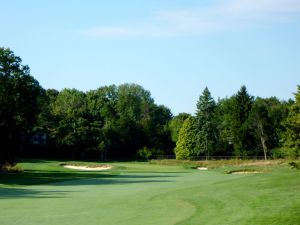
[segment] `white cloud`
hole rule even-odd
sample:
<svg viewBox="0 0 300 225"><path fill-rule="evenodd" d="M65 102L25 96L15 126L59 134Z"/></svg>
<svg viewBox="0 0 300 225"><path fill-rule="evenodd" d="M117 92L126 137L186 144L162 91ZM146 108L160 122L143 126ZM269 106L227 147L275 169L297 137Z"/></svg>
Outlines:
<svg viewBox="0 0 300 225"><path fill-rule="evenodd" d="M157 14L148 22L142 22L138 24L125 26L113 26L97 27L83 31L82 34L92 37L155 37L178 36L192 36L215 32L244 29L250 26L255 26L265 24L292 22L300 13L300 0L218 0L213 3L204 7L183 9L183 10L161 12Z"/></svg>

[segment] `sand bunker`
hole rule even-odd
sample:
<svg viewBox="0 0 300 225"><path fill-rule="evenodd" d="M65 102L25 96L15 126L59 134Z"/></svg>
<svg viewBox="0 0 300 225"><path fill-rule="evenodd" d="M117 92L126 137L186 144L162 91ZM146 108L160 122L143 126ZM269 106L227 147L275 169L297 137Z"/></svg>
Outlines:
<svg viewBox="0 0 300 225"><path fill-rule="evenodd" d="M197 167L198 170L203 170L201 171L205 170L209 170L208 169L207 167Z"/></svg>
<svg viewBox="0 0 300 225"><path fill-rule="evenodd" d="M229 172L229 174L258 174L263 172L260 171L231 171L233 172Z"/></svg>
<svg viewBox="0 0 300 225"><path fill-rule="evenodd" d="M78 170L87 171L99 171L108 170L112 168L112 166L103 165L99 166L95 166L91 167L89 166L85 166L69 165L64 165L65 168Z"/></svg>

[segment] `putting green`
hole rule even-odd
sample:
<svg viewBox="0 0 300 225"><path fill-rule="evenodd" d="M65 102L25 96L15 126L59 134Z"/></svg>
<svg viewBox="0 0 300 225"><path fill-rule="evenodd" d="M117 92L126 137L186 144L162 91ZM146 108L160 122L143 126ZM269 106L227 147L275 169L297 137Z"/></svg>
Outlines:
<svg viewBox="0 0 300 225"><path fill-rule="evenodd" d="M95 225L126 224L131 225L152 224L159 225L184 224L188 225L195 224L240 224L276 224L281 225L288 224L295 225L300 223L300 172L285 166L274 166L267 168L266 173L252 174L225 174L226 168L203 171L179 166L165 166L146 163L111 163L114 167L111 171L92 172L88 171L80 172L67 169L59 166L60 162L39 161L41 162L23 163L25 173L20 175L0 174L0 224L11 225L59 224L68 225Z"/></svg>

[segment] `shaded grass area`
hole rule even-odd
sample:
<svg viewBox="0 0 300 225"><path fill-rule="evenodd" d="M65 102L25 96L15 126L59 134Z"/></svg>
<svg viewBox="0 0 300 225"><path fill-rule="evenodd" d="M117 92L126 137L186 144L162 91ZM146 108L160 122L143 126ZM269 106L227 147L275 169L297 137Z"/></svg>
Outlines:
<svg viewBox="0 0 300 225"><path fill-rule="evenodd" d="M12 174L10 173L6 173L0 174L0 184L11 185L30 185L45 184L54 183L72 180L83 179L100 178L116 176L112 174L103 174L88 172L69 172L55 171L33 170L26 170L22 173L16 173Z"/></svg>
<svg viewBox="0 0 300 225"><path fill-rule="evenodd" d="M142 173L142 170L138 173L134 167L128 170L129 174L123 174L120 176L122 170L126 168L125 166L119 166L115 165L114 169L106 171L87 171L73 170L62 167L67 164L78 165L87 165L91 166L102 165L91 162L80 162L72 161L63 163L54 161L33 160L22 163L23 172L19 173L0 173L0 184L8 186L29 185L40 185L44 184L53 185L81 185L81 182L75 182L69 183L65 181L85 180L85 185L89 184L87 179L93 179L90 184L103 184L137 183L142 182L146 183L153 182L165 182L161 180L155 180L158 178L166 178L175 176L172 171L168 172L166 171L162 173L158 171L147 171L147 174Z"/></svg>
<svg viewBox="0 0 300 225"><path fill-rule="evenodd" d="M33 189L28 189L12 187L3 187L1 188L0 189L0 199L2 199L2 201L9 199L22 199L26 198L33 199L44 199L55 198L53 199L61 198L65 198L68 193L69 195L70 191L54 190Z"/></svg>
<svg viewBox="0 0 300 225"><path fill-rule="evenodd" d="M74 171L66 169L62 167L60 162L53 161L37 160L28 160L20 164L23 172L17 173L0 173L0 184L11 185L32 185L52 183L81 179L87 179L103 177L109 177L117 175L112 172L109 173L105 172L96 172L98 173L92 172Z"/></svg>

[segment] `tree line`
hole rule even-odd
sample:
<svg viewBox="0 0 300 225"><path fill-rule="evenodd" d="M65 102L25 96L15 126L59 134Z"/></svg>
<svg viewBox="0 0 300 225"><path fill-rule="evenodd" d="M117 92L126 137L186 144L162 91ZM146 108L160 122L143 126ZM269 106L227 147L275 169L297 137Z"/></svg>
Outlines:
<svg viewBox="0 0 300 225"><path fill-rule="evenodd" d="M248 92L246 86L242 86L238 92L229 98L220 99L216 102L212 97L210 91L206 87L201 94L197 103L197 110L195 116L179 115L172 120L181 125L177 139L175 151L177 159L190 159L201 155L207 158L214 156L256 157L257 156L262 156L266 159L272 157L298 157L300 144L300 86L298 86L298 91L295 95L297 101L280 101L276 97L264 98L251 96Z"/></svg>
<svg viewBox="0 0 300 225"><path fill-rule="evenodd" d="M200 156L210 157L215 155L234 156L273 156L284 157L288 155L299 156L299 117L300 91L299 86L295 101L280 101L276 98L255 98L249 95L244 85L234 96L214 101L207 87L200 96L195 116L185 113L173 116L169 108L163 105L157 105L149 92L139 85L135 84L128 84L104 86L97 89L84 92L74 89L64 89L60 91L53 89L43 89L35 78L31 76L29 67L22 64L21 58L17 56L8 48L0 48L0 167L8 163L12 164L16 162L18 157L46 157L84 159L111 159L150 158L155 155L175 155L179 159L188 159Z"/></svg>

